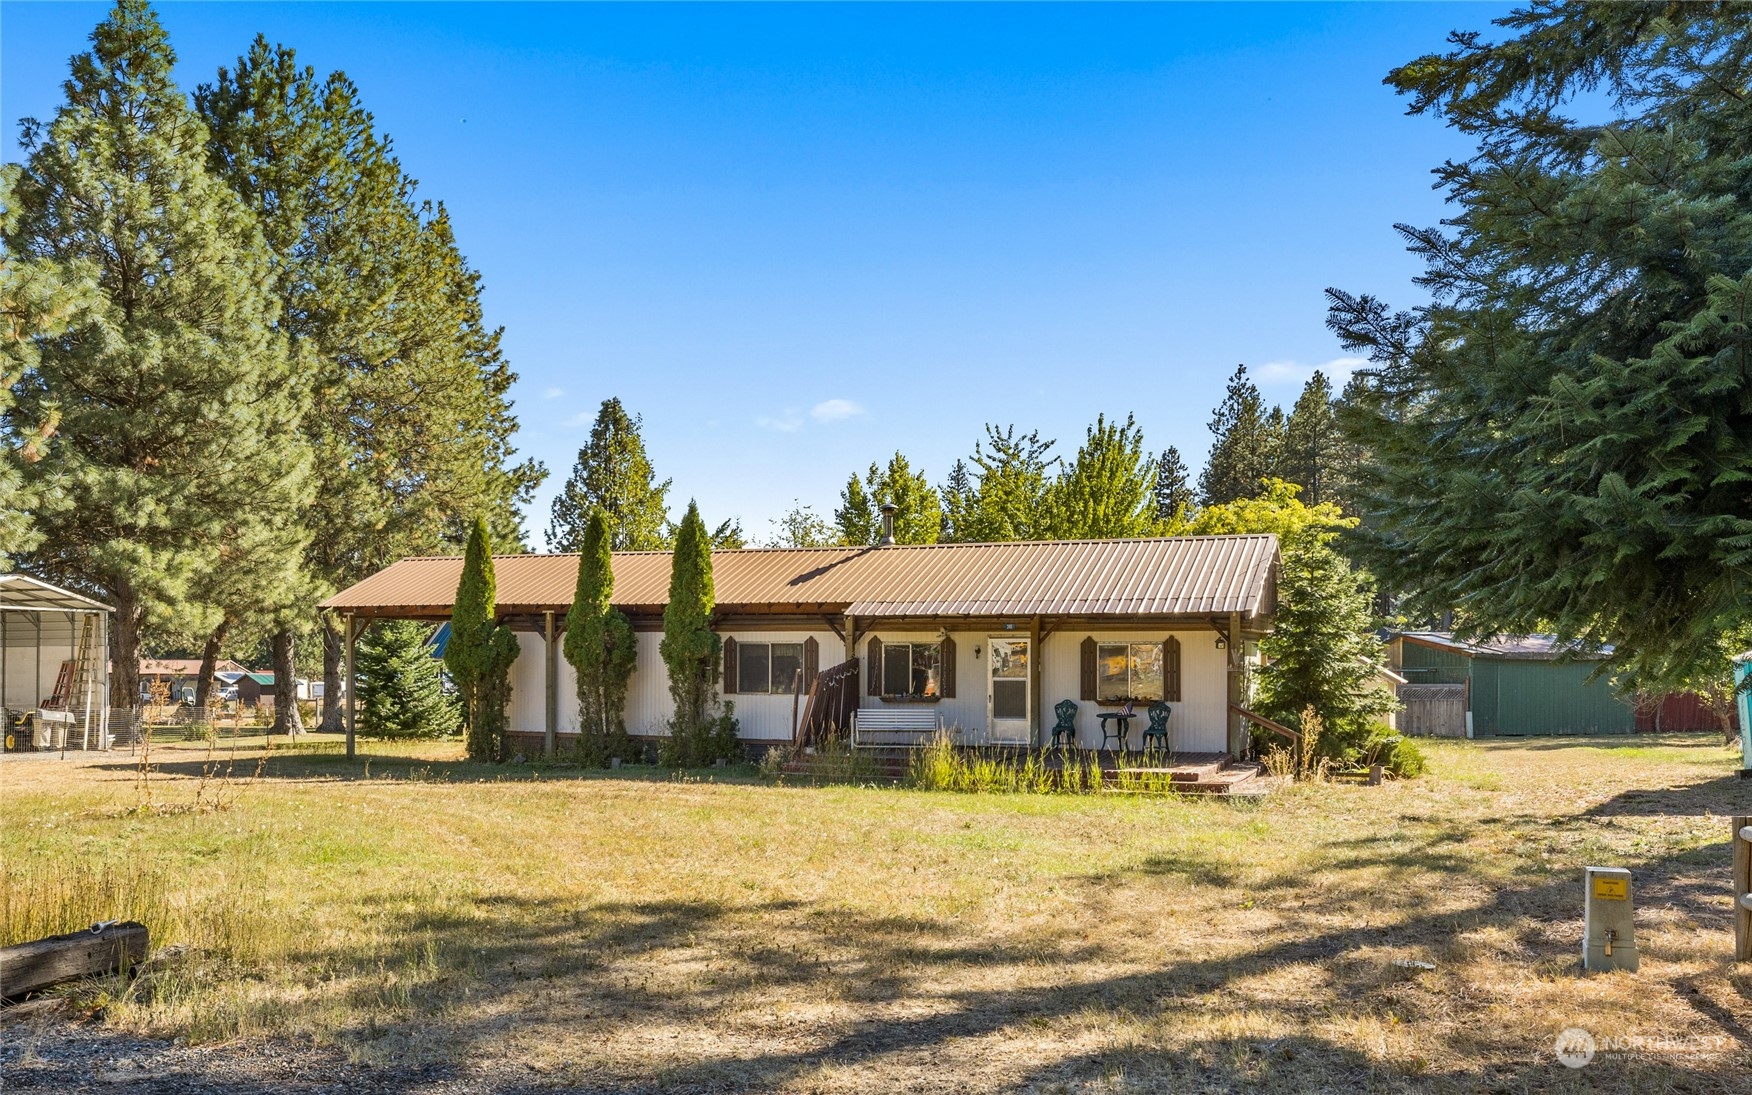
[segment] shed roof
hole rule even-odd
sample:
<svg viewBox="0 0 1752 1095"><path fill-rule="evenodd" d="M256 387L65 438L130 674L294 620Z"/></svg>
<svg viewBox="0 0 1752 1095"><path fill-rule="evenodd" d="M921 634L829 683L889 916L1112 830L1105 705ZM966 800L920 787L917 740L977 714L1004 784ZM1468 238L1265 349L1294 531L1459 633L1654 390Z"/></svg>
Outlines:
<svg viewBox="0 0 1752 1095"><path fill-rule="evenodd" d="M1269 613L1278 554L1276 538L1270 534L1173 538L910 545L851 548L721 550L713 553L714 592L720 610L754 612L849 612L859 616L1005 616L1016 615L1155 616ZM372 616L448 615L460 575L460 557L407 558L329 598L322 607ZM577 555L516 555L495 557L497 604L502 613L561 611L569 607L577 575ZM657 612L666 604L672 557L668 552L628 552L613 556L614 603L625 611Z"/></svg>
<svg viewBox="0 0 1752 1095"><path fill-rule="evenodd" d="M1611 656L1614 647L1589 648L1572 641L1563 641L1552 635L1500 636L1486 640L1461 640L1448 631L1404 631L1398 636L1456 651L1465 655L1518 660L1554 661L1559 660L1601 660Z"/></svg>
<svg viewBox="0 0 1752 1095"><path fill-rule="evenodd" d="M0 573L0 608L9 610L40 611L114 611L111 607L93 599L21 573Z"/></svg>

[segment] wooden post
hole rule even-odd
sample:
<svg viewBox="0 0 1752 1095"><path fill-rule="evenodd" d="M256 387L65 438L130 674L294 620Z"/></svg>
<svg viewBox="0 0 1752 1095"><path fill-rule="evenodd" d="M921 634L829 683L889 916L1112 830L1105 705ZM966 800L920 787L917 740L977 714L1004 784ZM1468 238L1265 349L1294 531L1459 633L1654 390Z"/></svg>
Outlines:
<svg viewBox="0 0 1752 1095"><path fill-rule="evenodd" d="M356 627L353 614L346 614L343 619L345 640L344 656L345 752L349 759L354 758L356 754L355 689L355 646L359 631ZM241 698L238 705L241 709Z"/></svg>
<svg viewBox="0 0 1752 1095"><path fill-rule="evenodd" d="M1030 730L1029 748L1040 743L1041 731L1039 713L1041 709L1040 692L1042 680L1041 617L1035 614L1030 621L1030 670L1028 715Z"/></svg>
<svg viewBox="0 0 1752 1095"><path fill-rule="evenodd" d="M1733 874L1735 938L1735 962L1752 962L1752 815L1732 817Z"/></svg>
<svg viewBox="0 0 1752 1095"><path fill-rule="evenodd" d="M1244 657L1244 644L1242 639L1239 614L1232 613L1229 618L1227 643L1228 701L1231 707L1246 707L1246 698L1243 691ZM1246 755L1248 736L1245 719L1231 710L1228 747L1230 753L1237 761Z"/></svg>
<svg viewBox="0 0 1752 1095"><path fill-rule="evenodd" d="M854 616L848 613L844 618L845 633L844 633L846 661L855 660L858 656L857 651L856 620Z"/></svg>
<svg viewBox="0 0 1752 1095"><path fill-rule="evenodd" d="M558 700L557 684L558 680L555 613L547 610L544 614L545 643L544 682L545 700L544 757L554 758L557 748Z"/></svg>

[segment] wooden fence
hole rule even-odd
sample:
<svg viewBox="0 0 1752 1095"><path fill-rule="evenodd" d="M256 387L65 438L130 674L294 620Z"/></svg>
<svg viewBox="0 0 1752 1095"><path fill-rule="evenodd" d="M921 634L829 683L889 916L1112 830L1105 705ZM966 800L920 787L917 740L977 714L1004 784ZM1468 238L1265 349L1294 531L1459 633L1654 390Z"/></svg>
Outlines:
<svg viewBox="0 0 1752 1095"><path fill-rule="evenodd" d="M1463 684L1406 684L1399 687L1396 693L1404 708L1398 716L1398 730L1410 736L1462 738L1466 736L1466 714L1467 686Z"/></svg>
<svg viewBox="0 0 1752 1095"><path fill-rule="evenodd" d="M818 673L809 690L804 712L797 726L794 744L799 748L818 743L831 733L850 733L853 712L857 709L859 696L859 659L854 658Z"/></svg>
<svg viewBox="0 0 1752 1095"><path fill-rule="evenodd" d="M1735 962L1752 962L1752 816L1732 817L1733 879L1735 934Z"/></svg>

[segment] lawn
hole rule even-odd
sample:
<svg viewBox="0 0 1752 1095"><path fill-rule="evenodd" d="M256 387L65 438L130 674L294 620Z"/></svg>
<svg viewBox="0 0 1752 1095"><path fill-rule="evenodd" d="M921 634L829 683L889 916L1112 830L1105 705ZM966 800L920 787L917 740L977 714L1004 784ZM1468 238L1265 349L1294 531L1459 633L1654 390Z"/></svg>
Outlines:
<svg viewBox="0 0 1752 1095"><path fill-rule="evenodd" d="M4 941L135 915L181 957L136 981L73 989L63 1010L14 1023L9 1083L65 1083L52 1048L72 1030L186 1039L177 1061L226 1062L268 1082L291 1053L364 1076L447 1077L496 1089L890 1091L1744 1091L1752 1071L1752 966L1732 967L1727 813L1752 813L1752 791L1718 738L1435 742L1427 778L1384 786L1298 785L1258 803L1132 796L953 795L888 788L769 785L751 771L684 774L466 765L451 746L368 747L374 755L349 763L332 743L263 753L246 738L229 784L207 773L207 745L158 743L149 787L125 754L93 761L10 759L3 764ZM1635 876L1641 974L1580 975L1581 866L1628 865ZM1642 1046L1571 1071L1553 1060L1553 1039L1569 1026Z"/></svg>

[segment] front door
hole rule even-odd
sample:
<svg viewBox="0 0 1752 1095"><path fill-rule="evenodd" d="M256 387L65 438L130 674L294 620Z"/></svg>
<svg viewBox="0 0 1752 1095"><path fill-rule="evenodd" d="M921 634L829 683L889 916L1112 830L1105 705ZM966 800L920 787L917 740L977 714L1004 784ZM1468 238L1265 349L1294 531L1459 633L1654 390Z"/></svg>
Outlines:
<svg viewBox="0 0 1752 1095"><path fill-rule="evenodd" d="M1030 641L1025 638L994 637L988 640L988 741L994 743L1029 745L1033 742L1029 718L1030 660Z"/></svg>

